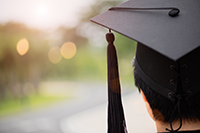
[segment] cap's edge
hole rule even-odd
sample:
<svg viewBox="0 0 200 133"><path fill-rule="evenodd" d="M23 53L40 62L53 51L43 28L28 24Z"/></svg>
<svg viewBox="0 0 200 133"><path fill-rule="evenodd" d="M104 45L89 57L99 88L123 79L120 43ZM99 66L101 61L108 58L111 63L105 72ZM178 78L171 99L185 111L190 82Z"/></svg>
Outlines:
<svg viewBox="0 0 200 133"><path fill-rule="evenodd" d="M94 17L90 19L90 21L103 27L109 29L118 33L133 40L140 43L145 44L140 41L138 41L138 40L128 36L124 34L113 29L109 27L99 23L93 20L93 18L96 18ZM163 55L170 59L174 61L176 61L181 58L184 57L182 56L178 58L174 58L167 56L163 54L158 51L156 52L161 53L159 54ZM150 48L151 50L152 48L146 45L144 45Z"/></svg>

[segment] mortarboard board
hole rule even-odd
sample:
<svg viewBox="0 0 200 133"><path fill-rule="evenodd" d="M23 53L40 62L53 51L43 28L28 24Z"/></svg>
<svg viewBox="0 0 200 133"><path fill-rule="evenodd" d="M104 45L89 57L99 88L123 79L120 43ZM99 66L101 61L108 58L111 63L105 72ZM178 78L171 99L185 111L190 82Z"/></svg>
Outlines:
<svg viewBox="0 0 200 133"><path fill-rule="evenodd" d="M183 98L188 99L198 92L200 87L200 62L199 64L200 56L200 14L200 0L130 0L116 7L111 8L106 12L99 15L91 19L91 21L130 38L137 41L138 43L136 54L135 65L137 68L138 74L142 80L156 92L173 102L176 102L177 96L181 96L183 94L188 94ZM107 39L109 43L113 43L114 39L112 33L107 34ZM125 125L123 115L120 121L121 121L122 127ZM109 133L112 133L111 129L107 129ZM108 82L108 88L111 88ZM111 64L109 60L107 64ZM123 110L120 112L123 114ZM112 79L116 79L116 77Z"/></svg>
<svg viewBox="0 0 200 133"><path fill-rule="evenodd" d="M127 8L162 8L171 7L178 8L180 11L179 15L175 17L171 17L167 15L168 11L163 9L164 10L130 10L110 10L95 17L91 19L91 21L117 32L141 43L149 47L158 52L171 59L176 60L195 49L199 46L198 42L200 37L200 26L199 28L200 20L200 1L196 0L131 0L116 7Z"/></svg>

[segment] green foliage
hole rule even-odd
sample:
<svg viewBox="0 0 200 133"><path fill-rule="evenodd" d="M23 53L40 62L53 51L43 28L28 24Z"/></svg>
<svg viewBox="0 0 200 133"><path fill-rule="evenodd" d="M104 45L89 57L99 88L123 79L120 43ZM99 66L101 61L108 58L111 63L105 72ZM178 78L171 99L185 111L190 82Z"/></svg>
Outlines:
<svg viewBox="0 0 200 133"><path fill-rule="evenodd" d="M0 57L0 100L3 101L9 96L15 99L20 99L27 96L33 90L37 93L40 81L47 80L76 80L99 79L105 79L106 75L106 59L105 48L97 49L87 43L87 39L74 34L75 34L76 29L69 29L61 28L53 33L58 35L60 39L56 40L53 38L49 38L50 34L35 29L31 29L22 24L14 23L8 23L4 25L0 25L0 35L1 33L0 48L1 52ZM77 47L77 52L75 56L70 59L66 59L62 57L62 60L57 64L51 63L48 57L48 53L51 48L55 46L60 47L63 43L68 41L76 42L75 43ZM29 43L29 48L28 52L24 55L20 55L17 51L16 46L18 42L21 38L26 38ZM72 34L71 37L66 34Z"/></svg>
<svg viewBox="0 0 200 133"><path fill-rule="evenodd" d="M118 56L119 69L120 77L122 84L128 84L126 85L134 84L133 72L132 59L134 58L136 50L136 46L137 42L120 34L116 33L114 33L115 35L115 43Z"/></svg>
<svg viewBox="0 0 200 133"><path fill-rule="evenodd" d="M115 42L116 48L119 54L119 58L123 58L121 59L127 58L132 59L135 55L136 50L136 46L137 42L133 40L118 33L115 33Z"/></svg>
<svg viewBox="0 0 200 133"><path fill-rule="evenodd" d="M30 97L25 97L20 99L14 100L11 98L7 98L4 102L0 102L0 117L5 117L5 116L14 114L18 113L22 113L28 110L35 110L37 109L46 107L59 102L69 99L69 97L50 96L39 95L34 95Z"/></svg>
<svg viewBox="0 0 200 133"><path fill-rule="evenodd" d="M69 59L62 58L61 62L60 62L52 67L50 72L49 70L48 80L87 80L96 79L100 80L105 79L106 75L106 50L105 48L101 49L93 48L93 46L87 45L84 47L79 47L77 48L77 52L75 56L73 58Z"/></svg>

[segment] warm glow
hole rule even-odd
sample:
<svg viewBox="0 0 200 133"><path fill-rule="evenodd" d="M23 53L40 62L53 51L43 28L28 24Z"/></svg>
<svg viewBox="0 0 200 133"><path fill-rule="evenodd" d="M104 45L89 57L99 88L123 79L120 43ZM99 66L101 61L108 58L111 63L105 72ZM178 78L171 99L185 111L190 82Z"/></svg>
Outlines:
<svg viewBox="0 0 200 133"><path fill-rule="evenodd" d="M52 48L51 48L48 54L49 59L52 63L56 64L60 62L62 58L60 51L60 48L58 47L54 47Z"/></svg>
<svg viewBox="0 0 200 133"><path fill-rule="evenodd" d="M63 57L67 59L71 59L73 56L74 58L74 56L76 53L76 45L72 42L67 42L63 44L61 48L61 53Z"/></svg>
<svg viewBox="0 0 200 133"><path fill-rule="evenodd" d="M29 48L29 43L27 39L25 38L21 39L20 39L17 44L16 48L18 53L22 56L26 54L28 52Z"/></svg>
<svg viewBox="0 0 200 133"><path fill-rule="evenodd" d="M37 10L37 14L41 17L46 17L48 14L48 9L46 5L42 5L42 4L38 6L36 12Z"/></svg>
<svg viewBox="0 0 200 133"><path fill-rule="evenodd" d="M80 22L81 21L83 16L81 15L91 12L92 9L89 7L94 4L95 4L95 0L0 0L0 10L1 14L0 17L0 21L3 23L12 21L16 22L20 22L23 23L29 27L37 28L47 31L45 30L49 29L53 30L63 26L66 27L73 28L77 26Z"/></svg>

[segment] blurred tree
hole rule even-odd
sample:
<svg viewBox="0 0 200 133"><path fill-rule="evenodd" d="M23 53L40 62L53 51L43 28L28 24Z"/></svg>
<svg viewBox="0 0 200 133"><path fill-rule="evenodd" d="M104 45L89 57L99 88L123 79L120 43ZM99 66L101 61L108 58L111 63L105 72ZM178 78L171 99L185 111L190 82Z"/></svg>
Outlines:
<svg viewBox="0 0 200 133"><path fill-rule="evenodd" d="M58 28L55 32L56 32L61 35L61 37L60 41L62 41L62 44L61 42L60 46L66 42L72 42L76 44L78 48L80 46L85 46L87 43L87 38L81 36L76 33L76 29L77 27L72 28L68 28L61 26L63 27Z"/></svg>
<svg viewBox="0 0 200 133"><path fill-rule="evenodd" d="M96 0L91 7L84 11L80 13L80 16L82 16L82 20L80 25L79 26L79 31L80 35L87 37L89 39L90 47L97 47L92 49L102 49L102 51L106 51L105 48L107 45L106 38L105 40L105 35L108 31L108 29L98 25L91 22L90 23L90 18L91 18L104 12L108 11L109 8L116 6L126 1L122 0L101 1L100 1ZM115 44L117 51L119 63L119 67L120 75L121 79L125 81L129 84L129 83L133 83L132 68L131 60L132 60L135 55L136 47L136 41L134 41L120 34L116 33L115 34ZM95 68L101 70L101 74L103 73L105 76L106 65L104 65L104 68L97 67ZM101 59L99 58L95 58L100 61ZM93 54L93 56L98 56L95 54ZM105 54L103 57L106 59ZM106 61L104 61L104 64L106 64ZM103 53L106 54L106 52Z"/></svg>
<svg viewBox="0 0 200 133"><path fill-rule="evenodd" d="M0 71L1 75L0 80L1 80L0 85L0 94L1 92L0 98L4 100L7 96L17 98L21 98L25 96L26 95L25 91L25 89L27 93L30 88L26 87L24 89L24 85L29 82L35 86L34 88L36 89L40 79L44 73L45 70L44 65L45 65L48 58L47 59L47 54L49 47L46 40L43 38L47 35L39 30L27 28L24 24L22 24L9 22L4 25L0 25ZM16 47L18 41L23 38L25 38L28 40L29 44L29 48L28 52L24 55L20 55L17 50Z"/></svg>
<svg viewBox="0 0 200 133"><path fill-rule="evenodd" d="M84 12L84 11L80 13L81 18L82 16L82 20L81 22L83 25L80 24L79 26L83 26L86 22L87 24L86 28L87 27L88 28L92 27L94 29L89 31L92 32L88 35L86 36L90 39L93 38L99 35L95 32L102 32L103 27L99 28L100 26L95 24L95 27L93 23L89 21L90 19L91 18L102 13L103 12L107 11L110 8L118 5L124 2L124 0L118 0L104 1L100 1L96 0L96 1L89 9ZM118 57L121 58L121 57L123 58L129 55L133 57L135 53L136 46L136 42L131 39L128 38L121 35L117 33L116 34L116 41L115 39L116 46L119 51L118 51L120 56ZM87 29L83 28L84 32L82 35L84 36L86 34L86 30ZM98 43L97 41L95 42L95 41L91 43ZM107 31L104 31L104 35L106 32ZM102 40L102 45L104 46ZM106 30L108 31L107 28Z"/></svg>

